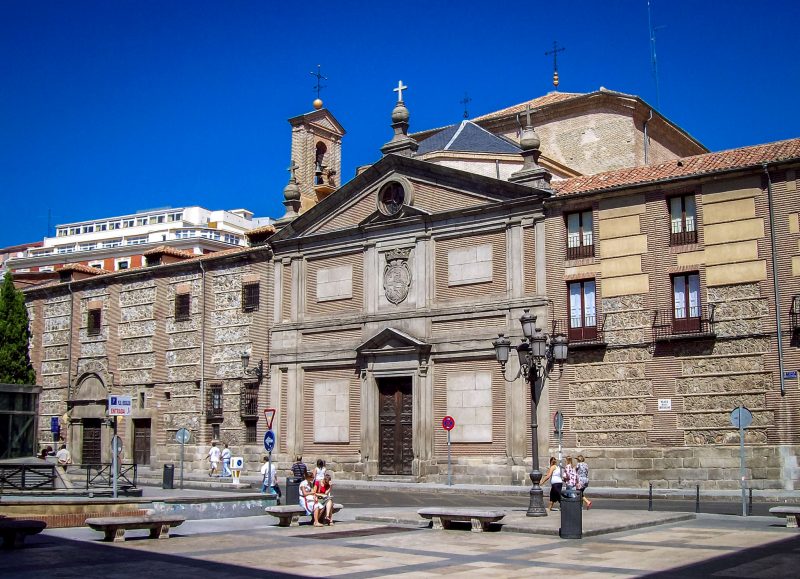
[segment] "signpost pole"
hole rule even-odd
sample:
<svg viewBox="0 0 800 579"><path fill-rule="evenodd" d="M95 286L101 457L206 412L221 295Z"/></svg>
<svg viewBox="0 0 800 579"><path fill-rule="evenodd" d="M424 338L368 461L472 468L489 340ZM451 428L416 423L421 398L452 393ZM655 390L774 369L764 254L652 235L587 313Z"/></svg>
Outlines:
<svg viewBox="0 0 800 579"><path fill-rule="evenodd" d="M117 436L117 416L114 414L113 419L112 454L112 494L113 498L118 498L118 452L119 440Z"/></svg>
<svg viewBox="0 0 800 579"><path fill-rule="evenodd" d="M448 486L452 486L451 469L451 431L447 429L448 458Z"/></svg>
<svg viewBox="0 0 800 579"><path fill-rule="evenodd" d="M184 488L184 457L185 441L181 439L180 450L180 489L183 490Z"/></svg>
<svg viewBox="0 0 800 579"><path fill-rule="evenodd" d="M745 484L745 460L744 443L745 435L744 431L745 425L742 419L743 413L743 408L740 404L739 409L739 423L740 445L740 472L741 486L742 508L742 516L747 516L747 504Z"/></svg>

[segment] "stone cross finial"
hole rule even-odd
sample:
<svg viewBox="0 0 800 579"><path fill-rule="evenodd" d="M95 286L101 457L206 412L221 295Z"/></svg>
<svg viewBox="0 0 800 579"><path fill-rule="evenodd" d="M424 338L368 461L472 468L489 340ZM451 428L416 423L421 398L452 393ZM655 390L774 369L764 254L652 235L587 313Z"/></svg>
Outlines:
<svg viewBox="0 0 800 579"><path fill-rule="evenodd" d="M526 127L530 127L532 126L531 121L531 106L529 102L526 106Z"/></svg>
<svg viewBox="0 0 800 579"><path fill-rule="evenodd" d="M287 169L290 173L290 180L294 181L296 180L296 176L295 172L299 167L294 160L295 159L292 159L291 164Z"/></svg>
<svg viewBox="0 0 800 579"><path fill-rule="evenodd" d="M393 91L398 93L398 102L403 102L403 100L402 91L408 89L408 87L403 85L402 81L399 81L398 84L397 88L394 88Z"/></svg>

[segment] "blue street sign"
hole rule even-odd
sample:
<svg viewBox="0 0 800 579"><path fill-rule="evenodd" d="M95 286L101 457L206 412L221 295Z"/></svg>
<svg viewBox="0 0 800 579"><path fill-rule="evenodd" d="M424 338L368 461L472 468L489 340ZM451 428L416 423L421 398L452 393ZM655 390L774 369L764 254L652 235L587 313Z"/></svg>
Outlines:
<svg viewBox="0 0 800 579"><path fill-rule="evenodd" d="M797 379L798 377L798 371L794 370L795 371L785 371L784 374L784 379Z"/></svg>
<svg viewBox="0 0 800 579"><path fill-rule="evenodd" d="M268 430L264 436L264 447L267 452L271 453L275 446L276 438L274 431Z"/></svg>
<svg viewBox="0 0 800 579"><path fill-rule="evenodd" d="M54 416L55 417L51 417L51 433L59 433L60 429L59 418Z"/></svg>

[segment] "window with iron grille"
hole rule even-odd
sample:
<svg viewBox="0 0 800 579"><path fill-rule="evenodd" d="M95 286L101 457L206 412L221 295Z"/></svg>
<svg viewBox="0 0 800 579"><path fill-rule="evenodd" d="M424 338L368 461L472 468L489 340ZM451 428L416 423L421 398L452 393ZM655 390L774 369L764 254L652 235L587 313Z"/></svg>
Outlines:
<svg viewBox="0 0 800 579"><path fill-rule="evenodd" d="M673 197L668 200L671 226L670 244L674 246L679 245L692 244L697 242L697 219L695 198L693 194L682 196Z"/></svg>
<svg viewBox="0 0 800 579"><path fill-rule="evenodd" d="M791 321L794 332L800 333L800 295L796 295L793 297L792 304L790 310Z"/></svg>
<svg viewBox="0 0 800 579"><path fill-rule="evenodd" d="M258 417L258 399L259 387L258 383L249 383L242 386L240 414L244 417Z"/></svg>
<svg viewBox="0 0 800 579"><path fill-rule="evenodd" d="M593 215L591 210L579 212L567 214L566 218L567 226L567 259L576 259L590 257L594 257L593 224Z"/></svg>
<svg viewBox="0 0 800 579"><path fill-rule="evenodd" d="M244 312L250 312L259 310L260 292L260 284L257 282L244 283L242 287L242 308Z"/></svg>
<svg viewBox="0 0 800 579"><path fill-rule="evenodd" d="M223 416L223 389L222 385L219 384L215 385L211 385L208 390L207 408L207 419L221 419Z"/></svg>
<svg viewBox="0 0 800 579"><path fill-rule="evenodd" d="M88 309L87 324L87 334L90 336L96 336L101 334L102 316L102 311L100 308Z"/></svg>
<svg viewBox="0 0 800 579"><path fill-rule="evenodd" d="M596 295L596 283L594 279L568 283L569 299L569 340L578 342L595 340L597 336Z"/></svg>
<svg viewBox="0 0 800 579"><path fill-rule="evenodd" d="M259 442L257 432L257 420L245 421L245 443L250 444L254 444Z"/></svg>
<svg viewBox="0 0 800 579"><path fill-rule="evenodd" d="M190 319L191 315L191 295L187 293L183 293L175 295L175 321L186 321Z"/></svg>

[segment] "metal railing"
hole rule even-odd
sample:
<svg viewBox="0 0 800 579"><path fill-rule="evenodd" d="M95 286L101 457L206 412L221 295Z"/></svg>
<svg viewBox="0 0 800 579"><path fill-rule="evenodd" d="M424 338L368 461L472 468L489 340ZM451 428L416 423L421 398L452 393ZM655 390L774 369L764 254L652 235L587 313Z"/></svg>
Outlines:
<svg viewBox="0 0 800 579"><path fill-rule="evenodd" d="M258 385L247 384L241 387L240 404L240 414L242 418L258 418L258 394L259 392Z"/></svg>
<svg viewBox="0 0 800 579"><path fill-rule="evenodd" d="M800 295L793 296L792 304L790 310L790 315L792 330L793 333L800 334Z"/></svg>
<svg viewBox="0 0 800 579"><path fill-rule="evenodd" d="M554 320L553 322L551 335L555 335L562 334L568 337L570 345L596 345L600 346L606 344L604 332L604 328L607 314L603 313L598 319L596 315L588 317L580 322L584 324L579 327L573 327L567 319Z"/></svg>
<svg viewBox="0 0 800 579"><path fill-rule="evenodd" d="M53 464L41 465L19 464L5 464L0 466L0 495L7 490L21 491L38 490L51 490L55 489L55 483L58 478Z"/></svg>
<svg viewBox="0 0 800 579"><path fill-rule="evenodd" d="M594 257L595 253L593 242L592 244L571 246L568 245L566 249L566 259L570 260Z"/></svg>
<svg viewBox="0 0 800 579"><path fill-rule="evenodd" d="M715 337L714 303L704 307L700 305L688 311L680 311L676 313L673 308L666 310L654 310L652 326L653 338L655 342L694 337Z"/></svg>
<svg viewBox="0 0 800 579"><path fill-rule="evenodd" d="M103 487L111 488L113 485L113 475L112 464L82 464L74 465L69 468L76 468L85 469L85 489ZM135 463L126 464L124 463L119 466L118 479L118 487L122 489L137 487L138 465Z"/></svg>
<svg viewBox="0 0 800 579"><path fill-rule="evenodd" d="M693 244L697 244L697 229L691 230L677 231L671 231L670 236L670 245L675 246Z"/></svg>

